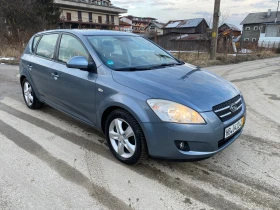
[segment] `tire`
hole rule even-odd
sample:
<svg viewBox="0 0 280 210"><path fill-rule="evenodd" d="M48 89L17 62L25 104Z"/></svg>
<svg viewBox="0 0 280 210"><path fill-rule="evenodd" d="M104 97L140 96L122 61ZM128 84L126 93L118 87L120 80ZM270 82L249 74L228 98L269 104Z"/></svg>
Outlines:
<svg viewBox="0 0 280 210"><path fill-rule="evenodd" d="M130 165L136 164L140 162L148 157L147 148L145 137L143 132L140 126L135 118L131 114L124 110L118 109L109 114L106 120L105 129L105 133L108 145L111 151L116 158L123 163Z"/></svg>
<svg viewBox="0 0 280 210"><path fill-rule="evenodd" d="M22 82L21 87L22 85L22 91L24 100L28 108L33 109L40 109L43 105L43 103L39 101L29 81L25 78Z"/></svg>

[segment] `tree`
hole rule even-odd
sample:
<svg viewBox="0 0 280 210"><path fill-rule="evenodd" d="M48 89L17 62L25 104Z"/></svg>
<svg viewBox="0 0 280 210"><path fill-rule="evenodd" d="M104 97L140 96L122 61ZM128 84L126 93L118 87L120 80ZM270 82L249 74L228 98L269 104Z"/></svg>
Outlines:
<svg viewBox="0 0 280 210"><path fill-rule="evenodd" d="M230 15L230 11L228 10L224 10L226 11L221 12L221 16L219 22L219 26L223 25L228 19ZM208 14L204 16L204 18L209 26L211 28L212 28L213 22L213 14Z"/></svg>
<svg viewBox="0 0 280 210"><path fill-rule="evenodd" d="M25 34L33 34L40 31L54 27L59 19L61 13L59 8L54 2L54 0L19 0L15 1L5 0L0 0L0 26L1 36L5 37L9 43L15 43L22 42L20 35L21 32L25 32Z"/></svg>
<svg viewBox="0 0 280 210"><path fill-rule="evenodd" d="M228 19L230 15L230 11L228 10L226 10L222 12L221 15L220 19L219 26L223 25L225 22L226 24L226 22Z"/></svg>

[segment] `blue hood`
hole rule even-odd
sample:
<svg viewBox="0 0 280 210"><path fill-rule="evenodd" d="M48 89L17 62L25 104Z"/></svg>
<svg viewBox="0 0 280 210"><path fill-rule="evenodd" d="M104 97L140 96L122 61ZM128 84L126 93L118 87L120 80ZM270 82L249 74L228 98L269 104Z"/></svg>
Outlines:
<svg viewBox="0 0 280 210"><path fill-rule="evenodd" d="M170 100L187 106L201 112L211 111L213 106L220 104L238 95L239 91L235 89L233 85L220 77L207 71L201 70L189 64L185 64L185 65L152 70L124 72L122 71L113 71L113 79L118 83L143 93L153 98Z"/></svg>

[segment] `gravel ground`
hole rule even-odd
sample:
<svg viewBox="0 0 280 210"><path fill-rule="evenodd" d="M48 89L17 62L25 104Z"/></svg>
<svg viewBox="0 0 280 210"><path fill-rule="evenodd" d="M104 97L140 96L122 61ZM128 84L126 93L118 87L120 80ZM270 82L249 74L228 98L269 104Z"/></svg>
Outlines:
<svg viewBox="0 0 280 210"><path fill-rule="evenodd" d="M25 105L20 90L17 66L0 65L0 209L29 209L122 209L172 209L176 210L187 209L280 209L280 79L280 58L269 59L224 66L212 67L208 69L231 81L241 89L246 100L248 109L246 126L243 135L233 144L221 153L210 159L194 163L175 163L150 159L136 166L126 166L116 161L106 146L103 135L90 128L47 106L38 111L29 110Z"/></svg>

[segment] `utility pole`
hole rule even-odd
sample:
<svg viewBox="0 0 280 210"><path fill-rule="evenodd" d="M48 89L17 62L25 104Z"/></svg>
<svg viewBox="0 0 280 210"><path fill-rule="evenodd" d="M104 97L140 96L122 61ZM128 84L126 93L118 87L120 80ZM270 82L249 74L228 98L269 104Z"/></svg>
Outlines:
<svg viewBox="0 0 280 210"><path fill-rule="evenodd" d="M276 14L275 23L278 21L278 15L279 7L279 3L280 1L278 1L278 5Z"/></svg>
<svg viewBox="0 0 280 210"><path fill-rule="evenodd" d="M213 19L212 36L211 41L211 45L210 58L211 60L215 60L216 59L217 43L218 28L219 24L220 10L220 0L215 0L214 10Z"/></svg>

